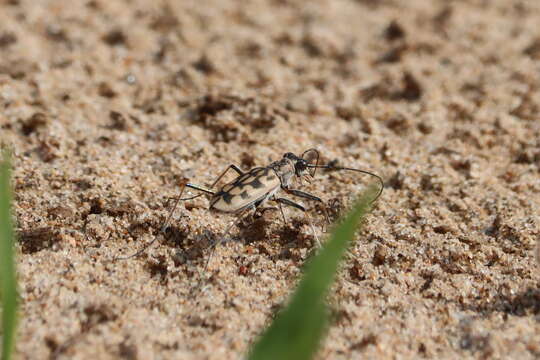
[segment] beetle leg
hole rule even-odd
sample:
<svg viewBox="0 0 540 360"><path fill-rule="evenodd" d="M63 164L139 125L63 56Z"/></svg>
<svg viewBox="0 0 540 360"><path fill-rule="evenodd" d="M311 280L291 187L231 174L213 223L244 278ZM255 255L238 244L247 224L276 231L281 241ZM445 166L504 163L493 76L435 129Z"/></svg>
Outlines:
<svg viewBox="0 0 540 360"><path fill-rule="evenodd" d="M231 169L235 170L238 174L239 175L244 175L244 172L237 166L233 164L230 164L213 183L210 187L211 188L213 188L223 177L227 172Z"/></svg>
<svg viewBox="0 0 540 360"><path fill-rule="evenodd" d="M319 248L322 246L319 239L317 234L314 228L313 223L309 214L303 206L285 198L276 198L275 201L279 203L277 204L282 204L290 206L300 210L304 213L307 218L315 239L316 243Z"/></svg>
<svg viewBox="0 0 540 360"><path fill-rule="evenodd" d="M273 206L269 206L271 207L259 207L254 210L256 210L253 215L254 215L254 218L258 218L263 216L266 211L273 210L278 210L278 208Z"/></svg>
<svg viewBox="0 0 540 360"><path fill-rule="evenodd" d="M239 167L233 164L231 164L224 170L212 184L209 189L213 189L216 184L220 181L227 172L231 169L235 170L239 175L243 175L244 173ZM210 195L214 195L216 193L208 189L198 185L190 183L187 183L185 186L190 188ZM178 199L178 201L183 201L190 200L194 199L203 195L204 194L200 194L189 197Z"/></svg>
<svg viewBox="0 0 540 360"><path fill-rule="evenodd" d="M214 192L212 191L195 184L189 183L188 182L185 186L195 190L203 192L207 194L214 195ZM192 198L183 198L185 199L180 199L183 200L188 200ZM196 195L199 196L201 195Z"/></svg>
<svg viewBox="0 0 540 360"><path fill-rule="evenodd" d="M282 216L282 217L284 224L287 224L287 220L285 216L285 214L283 210L282 205L279 201L278 203L279 209Z"/></svg>
<svg viewBox="0 0 540 360"><path fill-rule="evenodd" d="M324 214L327 225L331 224L330 223L326 203L320 198L316 196L300 190L294 189L285 189L283 190L292 195L307 199L309 200L316 201L322 204Z"/></svg>
<svg viewBox="0 0 540 360"><path fill-rule="evenodd" d="M174 206L167 219L163 226L162 226L161 230L163 233L165 229L177 206L179 201L183 201L190 200L194 199L203 195L204 194L200 194L193 196L185 198L181 198L181 196L186 186L187 187L211 195L215 195L215 192L198 185L190 183L186 183L182 189L180 195L177 199ZM230 164L223 172L214 182L210 187L211 190L227 172L231 169L235 170L239 175L243 175L244 173L240 168L233 164Z"/></svg>
<svg viewBox="0 0 540 360"><path fill-rule="evenodd" d="M281 204L287 205L298 209L304 212L306 212L306 210L303 206L285 198L274 198L276 199L272 199L277 202L279 206L284 223L287 224L287 221L282 207Z"/></svg>
<svg viewBox="0 0 540 360"><path fill-rule="evenodd" d="M293 207L294 207L304 212L306 212L306 210L303 206L292 201L288 199L284 198L277 198L273 200L279 203Z"/></svg>
<svg viewBox="0 0 540 360"><path fill-rule="evenodd" d="M310 200L314 201L323 202L320 198L316 196L300 190L294 189L286 189L285 187L284 191L292 195L304 198Z"/></svg>
<svg viewBox="0 0 540 360"><path fill-rule="evenodd" d="M240 221L247 211L253 209L253 207L248 207L244 209L243 209L237 216L229 225L226 229L223 236L225 238L233 227L235 225ZM205 273L208 267L210 261L213 255L218 244L224 243L226 241L222 240L221 241L217 241L212 245L211 246L211 252L205 264L203 271L203 273Z"/></svg>
<svg viewBox="0 0 540 360"><path fill-rule="evenodd" d="M283 210L282 204L297 208L298 209L304 212L306 211L304 207L285 198L276 198L272 200L276 202L277 202L281 213L284 224L287 225L287 220L285 214Z"/></svg>
<svg viewBox="0 0 540 360"><path fill-rule="evenodd" d="M172 217L178 203L181 199L180 199L185 189L189 184L187 183L187 179L184 179L183 181L181 190L176 202L174 206L160 230L160 233L165 233L165 230ZM125 257L117 257L113 260L124 260L129 259L133 257L136 257L141 254L148 248L156 241L158 237L156 236L152 240L145 245L139 250L133 254Z"/></svg>

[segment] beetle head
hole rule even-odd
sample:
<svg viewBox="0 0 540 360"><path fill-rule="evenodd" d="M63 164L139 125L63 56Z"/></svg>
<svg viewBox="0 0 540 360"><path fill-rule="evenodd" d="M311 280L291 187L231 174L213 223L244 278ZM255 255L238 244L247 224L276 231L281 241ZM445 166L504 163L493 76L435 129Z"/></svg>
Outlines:
<svg viewBox="0 0 540 360"><path fill-rule="evenodd" d="M301 177L311 174L310 173L308 169L308 162L304 159L299 157L292 153L288 152L283 155L283 159L287 159L291 161L294 167L294 172L296 176Z"/></svg>

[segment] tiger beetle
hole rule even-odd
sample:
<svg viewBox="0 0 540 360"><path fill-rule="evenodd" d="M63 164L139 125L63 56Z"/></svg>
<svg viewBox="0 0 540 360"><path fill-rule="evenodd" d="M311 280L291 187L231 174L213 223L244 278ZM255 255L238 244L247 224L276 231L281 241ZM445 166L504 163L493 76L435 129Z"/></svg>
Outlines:
<svg viewBox="0 0 540 360"><path fill-rule="evenodd" d="M342 170L357 172L376 177L380 183L380 189L372 202L376 201L382 193L384 185L383 180L380 176L368 171L346 167L336 166L332 162L325 165L319 164L319 151L313 148L304 151L300 157L290 152L285 153L281 159L273 162L265 167L256 167L246 172L233 164L229 165L210 187L206 188L186 181L183 182L181 192L161 229L164 233L174 213L179 201L191 200L204 195L210 195L210 202L209 211L236 214L238 218L226 228L225 236L244 214L250 210L258 210L268 201L272 201L278 204L283 219L286 223L282 205L293 207L307 214L305 207L289 199L276 195L281 190L290 195L324 204L321 198L303 191L291 188L291 184L294 178L309 180L314 177L317 169ZM231 168L239 175L233 181L223 186L217 191L212 190ZM184 199L182 195L186 187L199 191L202 193ZM139 255L152 245L156 238L134 254L118 259L128 259ZM205 269L206 269L217 243L214 243L212 251L206 262ZM318 244L319 242L315 235Z"/></svg>

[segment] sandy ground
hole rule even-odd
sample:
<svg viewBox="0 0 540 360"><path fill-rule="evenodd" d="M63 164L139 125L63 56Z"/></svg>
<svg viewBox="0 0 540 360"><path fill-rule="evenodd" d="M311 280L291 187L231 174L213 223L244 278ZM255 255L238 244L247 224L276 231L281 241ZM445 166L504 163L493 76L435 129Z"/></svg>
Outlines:
<svg viewBox="0 0 540 360"><path fill-rule="evenodd" d="M17 350L20 359L223 359L240 357L291 293L315 239L301 212L288 208L288 225L273 211L256 220L246 219L232 233L233 240L217 248L200 292L195 291L211 242L221 238L232 217L208 213L206 197L181 204L165 236L158 236L183 177L206 186L231 162L245 169L266 165L288 151L298 153L315 146L325 161L374 171L385 178L386 187L343 266L332 296L333 322L319 359L503 358L540 358L540 280L534 253L539 236L540 106L540 4L536 1L435 1L359 0L161 1L125 0L51 1L3 0L0 5L0 141L14 150L15 209L18 223L21 317ZM324 198L335 216L373 179L365 176L320 171L315 182L300 187ZM143 255L122 262L113 258L132 254L157 236L159 240ZM309 209L319 232L322 225L321 208L301 200Z"/></svg>

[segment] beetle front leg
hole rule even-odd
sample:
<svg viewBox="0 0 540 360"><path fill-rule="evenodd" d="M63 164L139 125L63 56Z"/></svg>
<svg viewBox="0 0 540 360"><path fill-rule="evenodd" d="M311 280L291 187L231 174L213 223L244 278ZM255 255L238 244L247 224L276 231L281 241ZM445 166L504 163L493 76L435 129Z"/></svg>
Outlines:
<svg viewBox="0 0 540 360"><path fill-rule="evenodd" d="M304 198L310 200L314 201L323 202L323 200L316 196L300 190L294 189L286 189L285 187L284 191L292 195Z"/></svg>
<svg viewBox="0 0 540 360"><path fill-rule="evenodd" d="M314 228L313 223L309 214L305 208L301 205L294 202L288 199L284 198L275 198L277 199L273 199L280 204L282 204L293 207L303 212L307 218L310 226L312 230L316 243L318 248L321 248L321 243ZM283 211L282 213L283 217L284 217ZM323 200L318 199L321 201Z"/></svg>
<svg viewBox="0 0 540 360"><path fill-rule="evenodd" d="M294 196L297 196L308 200L315 201L316 201L322 204L325 218L327 225L331 224L330 223L327 210L326 203L320 198L316 196L300 190L283 188L284 191Z"/></svg>

